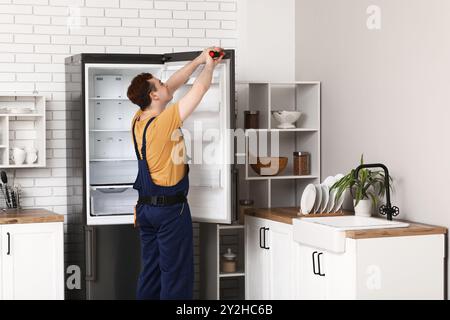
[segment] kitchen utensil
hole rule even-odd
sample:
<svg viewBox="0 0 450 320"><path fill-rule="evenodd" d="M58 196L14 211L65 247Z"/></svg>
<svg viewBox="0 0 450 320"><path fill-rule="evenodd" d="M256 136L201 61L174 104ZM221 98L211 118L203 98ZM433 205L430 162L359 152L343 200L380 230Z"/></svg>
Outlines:
<svg viewBox="0 0 450 320"><path fill-rule="evenodd" d="M293 124L301 117L302 113L303 112L295 111L275 110L271 112L273 117L280 123L277 128L284 129L290 129L295 128L297 127Z"/></svg>
<svg viewBox="0 0 450 320"><path fill-rule="evenodd" d="M247 129L258 129L259 127L259 111L253 111L248 110L244 111L244 128Z"/></svg>
<svg viewBox="0 0 450 320"><path fill-rule="evenodd" d="M11 190L11 207L13 208L17 208L16 195L15 191L13 190L15 189Z"/></svg>
<svg viewBox="0 0 450 320"><path fill-rule="evenodd" d="M303 214L307 214L311 213L311 211L314 205L316 197L316 189L314 185L315 184L308 184L305 188L302 194L301 201L301 211Z"/></svg>
<svg viewBox="0 0 450 320"><path fill-rule="evenodd" d="M314 206L311 212L312 213L317 213L320 207L322 198L322 194L320 184L315 184L316 194Z"/></svg>
<svg viewBox="0 0 450 320"><path fill-rule="evenodd" d="M335 201L337 190L335 189L329 191L329 200L327 206L325 210L327 213L331 213L333 210L335 205Z"/></svg>
<svg viewBox="0 0 450 320"><path fill-rule="evenodd" d="M227 248L227 251L224 255L223 253L222 271L225 272L229 273L236 272L236 259L237 255L231 251L231 248Z"/></svg>
<svg viewBox="0 0 450 320"><path fill-rule="evenodd" d="M326 208L329 200L329 189L327 185L323 184L321 184L322 194L322 201L319 211L320 209L320 213L324 213L326 212Z"/></svg>
<svg viewBox="0 0 450 320"><path fill-rule="evenodd" d="M293 152L293 160L294 164L293 169L293 174L296 175L309 175L310 173L310 154L309 152L301 151L295 151L297 152Z"/></svg>
<svg viewBox="0 0 450 320"><path fill-rule="evenodd" d="M336 178L333 176L329 176L322 182L325 186L326 184L330 189L332 185L336 182Z"/></svg>
<svg viewBox="0 0 450 320"><path fill-rule="evenodd" d="M26 153L26 163L29 164L33 164L37 159L37 152L38 152L36 148L32 147L29 147L25 149Z"/></svg>
<svg viewBox="0 0 450 320"><path fill-rule="evenodd" d="M6 185L8 180L7 177L6 173L5 171L1 171L0 176L2 183Z"/></svg>
<svg viewBox="0 0 450 320"><path fill-rule="evenodd" d="M287 157L257 157L257 163L250 164L252 168L258 175L265 176L270 176L277 175L283 171L287 165L288 159Z"/></svg>
<svg viewBox="0 0 450 320"><path fill-rule="evenodd" d="M13 156L12 158L13 160L16 165L20 165L24 163L26 157L26 153L25 150L19 147L14 147L13 150Z"/></svg>
<svg viewBox="0 0 450 320"><path fill-rule="evenodd" d="M334 206L332 210L332 212L337 212L341 207L345 199L346 193L344 192L339 199L337 199L335 198L335 202ZM334 176L337 183L338 182L345 176L342 174L338 174ZM338 195L336 193L335 197Z"/></svg>

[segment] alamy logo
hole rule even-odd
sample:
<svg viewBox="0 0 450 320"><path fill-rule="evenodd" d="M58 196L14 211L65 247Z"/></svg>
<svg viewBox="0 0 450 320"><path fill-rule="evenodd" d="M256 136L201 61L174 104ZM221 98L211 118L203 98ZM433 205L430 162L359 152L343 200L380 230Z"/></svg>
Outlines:
<svg viewBox="0 0 450 320"><path fill-rule="evenodd" d="M367 276L366 285L369 290L380 290L381 288L381 270L379 266L371 265L367 267L366 272Z"/></svg>
<svg viewBox="0 0 450 320"><path fill-rule="evenodd" d="M366 22L366 25L369 30L380 30L381 28L381 9L379 6L375 5L371 5L366 9L366 13L369 15Z"/></svg>

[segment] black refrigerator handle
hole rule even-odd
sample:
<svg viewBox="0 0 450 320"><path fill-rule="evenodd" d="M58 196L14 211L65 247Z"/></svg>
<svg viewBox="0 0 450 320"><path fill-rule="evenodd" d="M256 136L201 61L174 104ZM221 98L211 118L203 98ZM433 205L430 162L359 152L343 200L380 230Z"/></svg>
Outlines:
<svg viewBox="0 0 450 320"><path fill-rule="evenodd" d="M96 281L96 241L95 228L91 226L85 226L85 234L86 240L85 244L86 248L86 273L85 277L86 281Z"/></svg>

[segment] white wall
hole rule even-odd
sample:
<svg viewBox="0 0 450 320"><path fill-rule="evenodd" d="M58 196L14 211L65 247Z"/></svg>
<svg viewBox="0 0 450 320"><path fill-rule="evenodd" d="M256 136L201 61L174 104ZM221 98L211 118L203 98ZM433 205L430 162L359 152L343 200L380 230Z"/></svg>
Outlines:
<svg viewBox="0 0 450 320"><path fill-rule="evenodd" d="M294 81L295 75L295 0L237 0L239 9L237 22L239 31L237 61L237 69L238 79L244 81Z"/></svg>
<svg viewBox="0 0 450 320"><path fill-rule="evenodd" d="M148 0L0 0L0 91L32 92L34 89L47 96L47 169L28 169L8 170L8 176L24 187L23 206L28 207L42 207L66 215L65 223L80 223L80 219L67 213L67 196L80 196L66 187L66 149L72 149L72 137L79 126L79 114L69 111L64 103L64 57L83 52L120 53L159 53L198 50L211 45L219 45L226 48L235 48L237 35L236 23L237 19L237 6L235 0L152 1ZM66 264L79 264L73 251L80 242L66 237ZM65 127L66 117L72 117L74 125L69 128Z"/></svg>
<svg viewBox="0 0 450 320"><path fill-rule="evenodd" d="M298 0L296 4L296 80L316 79L322 81L322 157L323 177L340 172L347 172L358 165L359 154L364 153L367 162L381 162L386 164L394 177L396 190L392 203L400 207L401 213L400 217L415 221L450 227L450 215L448 202L450 174L450 151L448 142L450 135L450 93L449 89L450 59L450 2L445 0ZM369 30L366 26L366 8L373 4L381 8L381 30Z"/></svg>

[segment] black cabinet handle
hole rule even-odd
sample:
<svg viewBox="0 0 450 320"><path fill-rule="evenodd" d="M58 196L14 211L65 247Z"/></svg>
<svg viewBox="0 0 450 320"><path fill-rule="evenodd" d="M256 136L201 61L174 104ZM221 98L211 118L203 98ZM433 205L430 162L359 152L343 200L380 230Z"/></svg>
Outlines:
<svg viewBox="0 0 450 320"><path fill-rule="evenodd" d="M10 255L10 241L11 243L10 238L10 234L11 233L7 232L8 242L8 246L7 255Z"/></svg>
<svg viewBox="0 0 450 320"><path fill-rule="evenodd" d="M317 257L318 263L318 275L321 276L325 276L324 272L322 275L320 268L321 263L320 261L320 257L323 253L324 252L320 252L318 255L318 259Z"/></svg>
<svg viewBox="0 0 450 320"><path fill-rule="evenodd" d="M316 272L315 259L315 255L319 252L315 251L312 253L313 269L313 273L316 275L320 275L318 274L320 273ZM319 269L320 271L320 268Z"/></svg>
<svg viewBox="0 0 450 320"><path fill-rule="evenodd" d="M264 228L264 234L263 232L264 239L263 243L264 249L268 249L267 250L271 248L269 247L267 247L266 244L266 235L265 231L267 230L267 231L271 230L268 228Z"/></svg>
<svg viewBox="0 0 450 320"><path fill-rule="evenodd" d="M259 230L259 244L260 248L264 249L262 248L264 248L262 244L262 238L261 231L265 230L264 229L262 226Z"/></svg>

